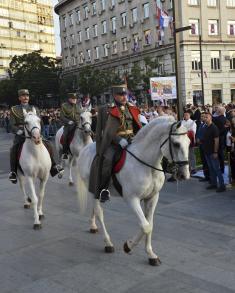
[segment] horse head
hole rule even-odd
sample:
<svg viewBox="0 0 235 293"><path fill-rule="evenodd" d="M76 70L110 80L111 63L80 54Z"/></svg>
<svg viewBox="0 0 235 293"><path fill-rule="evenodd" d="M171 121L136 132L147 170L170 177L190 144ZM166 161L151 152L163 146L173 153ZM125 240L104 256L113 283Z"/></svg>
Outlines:
<svg viewBox="0 0 235 293"><path fill-rule="evenodd" d="M24 122L24 126L25 136L31 139L36 145L40 144L42 140L41 137L41 128L40 119L37 115L36 109L33 107L32 111L28 112L24 109L23 108Z"/></svg>
<svg viewBox="0 0 235 293"><path fill-rule="evenodd" d="M84 111L80 114L80 118L79 127L86 135L90 135L92 132L91 128L92 120L92 113L91 115L90 111L86 110Z"/></svg>
<svg viewBox="0 0 235 293"><path fill-rule="evenodd" d="M161 149L163 154L168 160L170 162L174 163L176 167L176 174L177 178L181 180L184 179L188 179L190 178L188 158L189 148L190 141L187 135L187 129L183 126L182 125L180 120L179 122L175 122L171 124L169 129L168 130L168 136L165 140L161 145Z"/></svg>

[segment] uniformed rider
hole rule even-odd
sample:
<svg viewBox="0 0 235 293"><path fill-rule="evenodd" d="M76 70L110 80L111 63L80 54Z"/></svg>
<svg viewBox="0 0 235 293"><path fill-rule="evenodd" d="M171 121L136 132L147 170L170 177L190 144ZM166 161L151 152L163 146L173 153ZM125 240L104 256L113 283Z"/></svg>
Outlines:
<svg viewBox="0 0 235 293"><path fill-rule="evenodd" d="M80 106L77 103L77 97L76 93L68 93L68 102L62 104L60 118L64 128L63 137L64 135L63 144L63 152L62 157L63 161L68 159L69 149L69 139L70 135L75 129L79 122L81 110Z"/></svg>
<svg viewBox="0 0 235 293"><path fill-rule="evenodd" d="M33 110L35 108L38 116L40 117L39 110L35 106L29 105L29 91L26 89L19 89L18 94L20 104L12 107L10 111L10 122L11 130L15 135L13 145L10 150L10 165L11 171L9 175L9 180L16 185L17 181L17 156L20 149L25 140L24 131L24 121L23 108L28 112ZM53 155L53 150L51 144L47 141L43 140L44 144L48 150L51 157L52 165L50 172L53 177L58 174L63 174L64 170L60 165L56 165Z"/></svg>
<svg viewBox="0 0 235 293"><path fill-rule="evenodd" d="M141 123L139 121L139 116L140 112L138 108L128 102L127 95L127 86L125 85L113 86L112 88L112 92L114 99L115 105L109 108L106 106L100 107L98 111L96 133L96 156L92 164L89 187L89 191L95 194L95 197L102 202L104 202L110 198L110 193L108 189L112 173L113 161L115 153L127 147L131 142L133 137L141 127Z"/></svg>

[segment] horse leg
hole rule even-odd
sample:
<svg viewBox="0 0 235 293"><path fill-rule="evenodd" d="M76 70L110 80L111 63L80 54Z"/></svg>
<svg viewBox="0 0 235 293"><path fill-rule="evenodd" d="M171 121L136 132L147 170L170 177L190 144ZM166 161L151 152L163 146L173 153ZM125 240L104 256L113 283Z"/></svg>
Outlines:
<svg viewBox="0 0 235 293"><path fill-rule="evenodd" d="M72 169L74 158L72 155L71 158L69 160L69 186L73 186L74 184L72 176Z"/></svg>
<svg viewBox="0 0 235 293"><path fill-rule="evenodd" d="M95 199L94 214L97 216L102 228L104 236L105 247L105 251L106 253L110 253L114 252L114 248L113 243L112 243L109 235L106 229L104 222L103 210L101 206L100 205L100 201L97 199Z"/></svg>
<svg viewBox="0 0 235 293"><path fill-rule="evenodd" d="M153 252L152 245L152 229L146 236L145 246L146 252L149 258L149 264L153 266L157 266L161 264L160 258ZM159 197L159 193L158 193L152 197L147 199L144 201L145 205L145 214L147 219L152 227L153 227L153 219L154 213Z"/></svg>
<svg viewBox="0 0 235 293"><path fill-rule="evenodd" d="M29 209L30 207L30 203L29 198L26 193L25 188L25 180L24 176L20 175L18 176L19 180L20 187L24 195L24 207L25 209Z"/></svg>
<svg viewBox="0 0 235 293"><path fill-rule="evenodd" d="M36 230L40 229L41 228L41 224L40 222L37 208L38 204L38 200L35 189L34 181L32 177L28 177L29 187L32 198L32 202L34 211L34 224L33 228Z"/></svg>
<svg viewBox="0 0 235 293"><path fill-rule="evenodd" d="M149 234L152 230L152 226L146 219L141 206L140 201L138 198L132 198L132 199L128 201L128 202L130 206L133 210L137 217L139 221L139 224L141 228L141 231L135 236L131 239L127 240L124 244L124 251L127 253L131 252L131 251L140 241L143 237L145 235Z"/></svg>
<svg viewBox="0 0 235 293"><path fill-rule="evenodd" d="M39 191L38 209L39 219L40 220L44 218L44 215L42 210L42 206L45 193L45 188L47 180L43 179L45 180L40 180Z"/></svg>
<svg viewBox="0 0 235 293"><path fill-rule="evenodd" d="M92 214L90 220L90 233L93 233L94 234L98 232L98 228L97 227L95 219L96 220L94 209L94 207L92 210Z"/></svg>

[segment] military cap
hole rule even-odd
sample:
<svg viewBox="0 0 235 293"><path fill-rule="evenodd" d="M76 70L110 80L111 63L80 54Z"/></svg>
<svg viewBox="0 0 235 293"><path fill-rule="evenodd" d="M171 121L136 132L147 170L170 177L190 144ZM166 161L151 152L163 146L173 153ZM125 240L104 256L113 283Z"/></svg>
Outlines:
<svg viewBox="0 0 235 293"><path fill-rule="evenodd" d="M127 93L127 85L125 84L121 84L123 85L116 85L112 86L112 93L113 95L123 93Z"/></svg>
<svg viewBox="0 0 235 293"><path fill-rule="evenodd" d="M77 99L77 94L75 93L68 93L68 100L69 98L76 99Z"/></svg>
<svg viewBox="0 0 235 293"><path fill-rule="evenodd" d="M18 95L19 97L23 95L29 95L29 93L28 89L22 89L18 90Z"/></svg>

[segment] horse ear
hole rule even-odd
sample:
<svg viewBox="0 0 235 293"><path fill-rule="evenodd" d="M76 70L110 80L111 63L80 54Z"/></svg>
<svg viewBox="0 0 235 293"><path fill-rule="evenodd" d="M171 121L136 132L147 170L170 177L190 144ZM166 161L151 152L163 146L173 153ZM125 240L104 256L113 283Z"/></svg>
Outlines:
<svg viewBox="0 0 235 293"><path fill-rule="evenodd" d="M177 129L181 127L182 123L182 121L179 121L176 126Z"/></svg>
<svg viewBox="0 0 235 293"><path fill-rule="evenodd" d="M27 114L27 112L23 107L22 111L23 109L23 116L25 117Z"/></svg>
<svg viewBox="0 0 235 293"><path fill-rule="evenodd" d="M32 110L33 114L36 115L37 113L35 107L33 107Z"/></svg>

